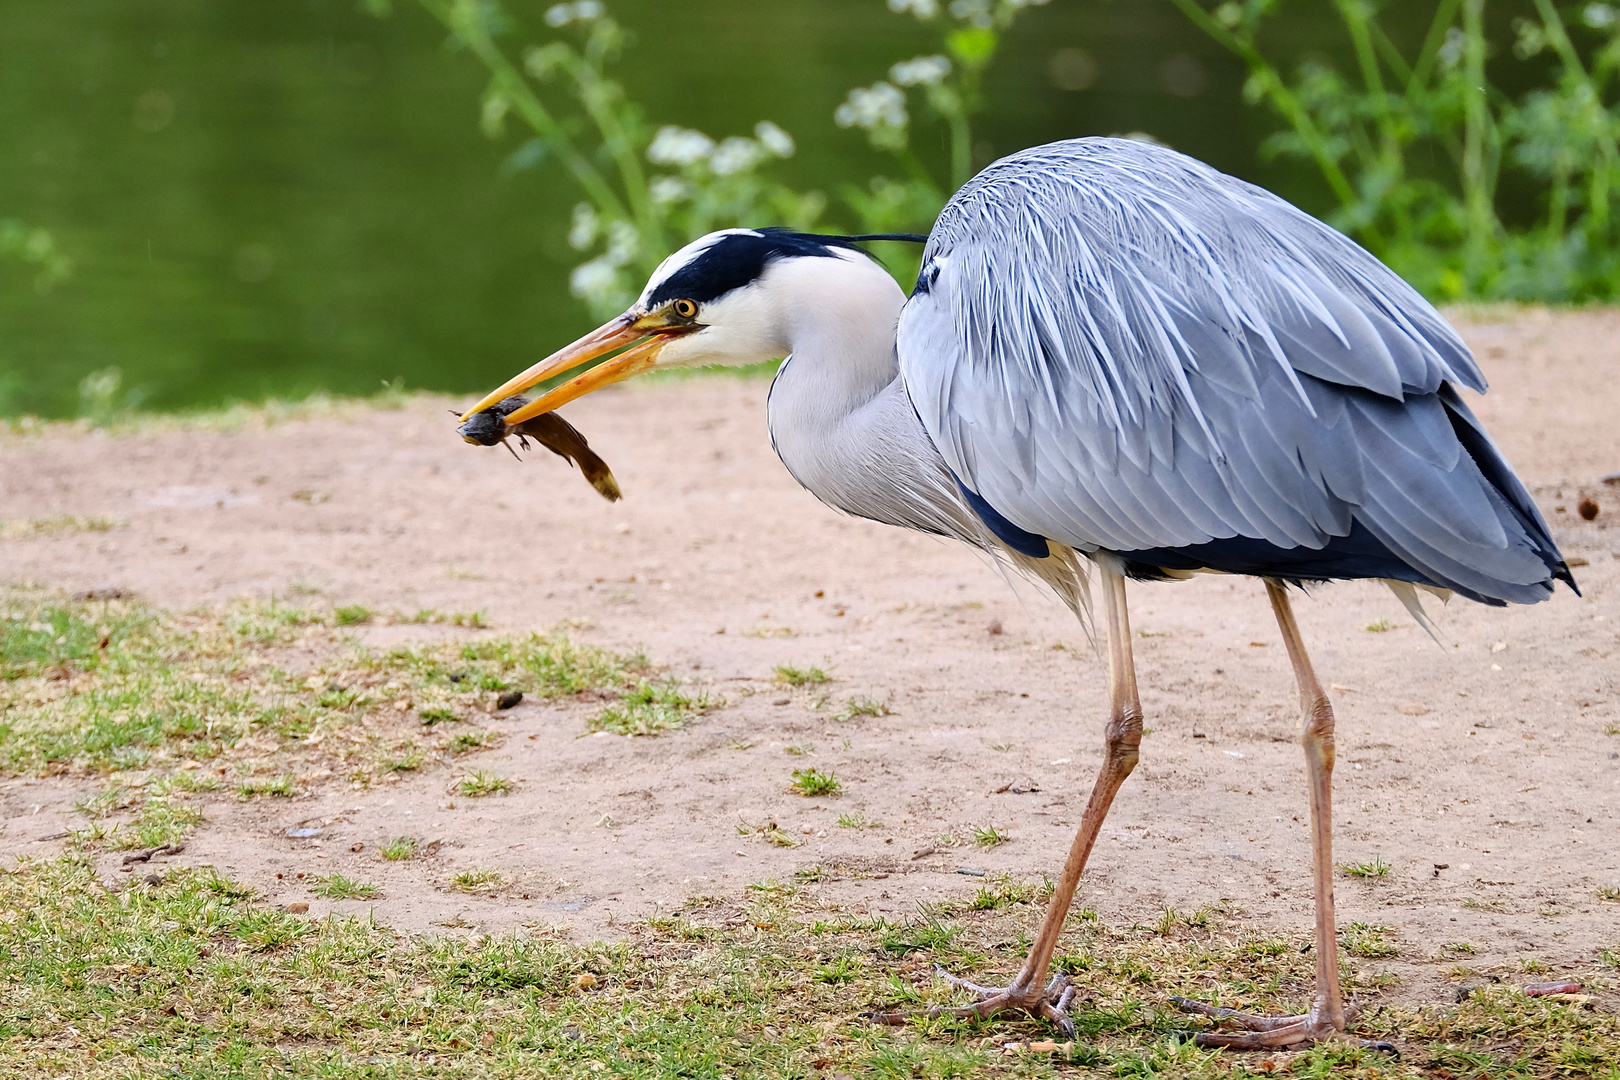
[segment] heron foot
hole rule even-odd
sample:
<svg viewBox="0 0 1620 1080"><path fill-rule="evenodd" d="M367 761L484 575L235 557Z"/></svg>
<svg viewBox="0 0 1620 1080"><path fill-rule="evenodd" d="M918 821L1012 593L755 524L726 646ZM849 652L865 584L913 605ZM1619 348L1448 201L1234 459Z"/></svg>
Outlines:
<svg viewBox="0 0 1620 1080"><path fill-rule="evenodd" d="M1397 1047L1387 1042L1361 1039L1348 1035L1314 1010L1302 1015L1272 1017L1246 1013L1226 1007L1210 1005L1180 996L1171 998L1169 1002L1184 1012L1211 1017L1219 1027L1224 1025L1243 1029L1242 1033L1208 1030L1196 1033L1195 1044L1207 1048L1254 1049L1275 1049L1339 1039L1364 1048L1398 1055ZM1359 1006L1348 1002L1345 1008L1345 1024L1351 1023L1360 1012Z"/></svg>
<svg viewBox="0 0 1620 1080"><path fill-rule="evenodd" d="M1052 1023L1070 1040L1076 1037L1074 1025L1068 1015L1068 1008L1077 991L1066 974L1059 972L1042 989L1037 982L1021 986L1016 983L1007 987L986 987L954 976L938 967L936 973L955 988L968 991L980 998L975 1004L959 1007L940 1006L921 1013L898 1012L862 1014L866 1018L881 1024L902 1026L921 1016L936 1018L987 1019L1011 1012L1042 1018Z"/></svg>

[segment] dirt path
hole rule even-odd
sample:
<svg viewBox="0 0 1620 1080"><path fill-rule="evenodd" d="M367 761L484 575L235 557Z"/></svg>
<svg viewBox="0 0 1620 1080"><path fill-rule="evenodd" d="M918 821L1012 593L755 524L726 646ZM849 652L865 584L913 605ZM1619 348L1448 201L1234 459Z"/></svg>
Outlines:
<svg viewBox="0 0 1620 1080"><path fill-rule="evenodd" d="M128 523L115 531L0 541L0 578L75 590L118 587L174 609L313 587L332 603L404 610L486 611L495 633L570 623L581 638L646 654L728 702L683 731L654 740L582 735L583 707L526 703L492 723L509 735L480 765L523 781L509 798L453 799L443 770L367 791L335 783L302 799L239 804L220 795L182 859L216 863L280 901L375 913L393 926L568 924L577 936L612 934L612 926L815 865L846 868L815 888L830 900L898 918L920 902L971 893L981 880L956 871L1056 872L1099 759L1105 669L1057 603L1026 588L1021 601L983 560L959 548L837 515L798 489L773 456L763 424L764 382L711 378L606 391L568 410L617 473L627 499L610 506L549 454L518 465L500 449L476 451L455 439L443 400L228 434L8 438L0 444L0 519L107 516ZM1548 513L1585 592L1530 609L1492 610L1457 600L1439 618L1449 645L1437 648L1380 585L1332 586L1298 606L1320 672L1335 684L1340 720L1338 861L1390 863L1387 880L1340 884L1341 917L1396 927L1404 961L1439 970L1448 941L1478 945L1477 963L1532 957L1566 965L1620 944L1620 907L1599 903L1598 887L1620 885L1620 737L1604 734L1620 723L1620 490L1598 480L1620 469L1619 312L1476 321L1465 328L1496 388L1479 410ZM1149 735L1084 883L1081 901L1124 923L1222 901L1258 924L1302 933L1310 918L1303 778L1291 679L1258 582L1208 577L1184 584L1131 587ZM73 784L28 778L0 784L0 855L49 854L58 844L34 839L76 824ZM375 904L315 901L295 875L337 871L384 886ZM834 676L825 705L771 681L775 664L820 665ZM447 891L449 873L474 866L496 867L516 884L490 899ZM405 833L444 842L430 860L379 862L376 841ZM837 773L845 793L812 800L788 792L791 770L808 765ZM837 722L832 715L854 695L887 702L892 715ZM738 832L773 820L800 844L786 849ZM441 627L362 628L372 641L450 633ZM1012 841L987 851L973 846L974 829L992 825ZM288 827L315 819L325 827L314 840L288 839ZM1603 506L1590 524L1574 512L1583 495ZM861 814L880 828L838 828L839 815Z"/></svg>

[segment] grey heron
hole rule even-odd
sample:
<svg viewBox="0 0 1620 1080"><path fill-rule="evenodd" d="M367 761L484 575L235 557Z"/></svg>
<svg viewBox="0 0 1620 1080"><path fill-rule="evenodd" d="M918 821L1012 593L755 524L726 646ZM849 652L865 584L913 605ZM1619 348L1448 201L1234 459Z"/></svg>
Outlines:
<svg viewBox="0 0 1620 1080"><path fill-rule="evenodd" d="M986 1017L1011 1009L1045 1017L1072 1033L1065 976L1046 977L1067 911L1109 805L1138 760L1142 726L1126 600L1126 580L1169 580L1207 571L1261 577L1299 686L1309 790L1317 970L1314 1001L1304 1015L1271 1018L1177 1000L1236 1029L1201 1032L1203 1045L1267 1048L1336 1037L1347 1029L1335 936L1331 812L1335 719L1290 610L1289 585L1348 579L1385 579L1421 621L1417 587L1497 605L1547 600L1557 579L1576 585L1532 499L1456 389L1484 391L1487 383L1460 337L1418 293L1353 241L1274 195L1159 145L1098 137L1036 147L996 161L955 193L929 235L910 298L856 240L771 229L728 229L699 238L664 261L630 310L507 382L462 418L590 360L609 357L504 418L516 426L597 388L657 367L751 364L785 357L768 395L767 421L776 452L796 480L826 503L848 513L973 544L1047 584L1083 619L1090 608L1087 562L1097 568L1110 669L1104 761L1031 952L1009 986L992 989L953 979L979 999L951 1015Z"/></svg>

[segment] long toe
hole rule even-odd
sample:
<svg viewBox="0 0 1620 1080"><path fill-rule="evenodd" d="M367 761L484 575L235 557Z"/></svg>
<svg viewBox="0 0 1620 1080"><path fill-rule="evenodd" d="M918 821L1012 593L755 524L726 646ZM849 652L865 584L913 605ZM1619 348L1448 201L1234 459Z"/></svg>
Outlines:
<svg viewBox="0 0 1620 1080"><path fill-rule="evenodd" d="M979 1000L968 1006L941 1006L919 1013L897 1012L868 1012L860 1015L873 1022L896 1026L903 1025L920 1016L986 1020L1010 1013L1042 1017L1057 1026L1067 1038L1075 1038L1075 1029L1067 1011L1077 992L1066 974L1059 973L1043 988L1032 986L987 987L953 976L941 969L936 969L938 974L953 987L973 994Z"/></svg>
<svg viewBox="0 0 1620 1080"><path fill-rule="evenodd" d="M1241 1028L1242 1032L1211 1030L1198 1032L1195 1037L1196 1045L1207 1048L1253 1049L1273 1049L1336 1040L1399 1056L1393 1044L1350 1036L1313 1013L1273 1017L1247 1013L1221 1006L1214 1006L1183 997L1171 997L1170 1002L1183 1012L1210 1017L1217 1025ZM1346 1008L1347 1019L1353 1019L1360 1010L1353 1006Z"/></svg>
<svg viewBox="0 0 1620 1080"><path fill-rule="evenodd" d="M1230 1008L1206 1005L1184 998L1171 998L1172 1003L1185 1012L1208 1016L1215 1020L1218 1025L1227 1025L1242 1028L1250 1031L1261 1032L1293 1027L1309 1023L1309 1015L1302 1015L1271 1017L1246 1013Z"/></svg>

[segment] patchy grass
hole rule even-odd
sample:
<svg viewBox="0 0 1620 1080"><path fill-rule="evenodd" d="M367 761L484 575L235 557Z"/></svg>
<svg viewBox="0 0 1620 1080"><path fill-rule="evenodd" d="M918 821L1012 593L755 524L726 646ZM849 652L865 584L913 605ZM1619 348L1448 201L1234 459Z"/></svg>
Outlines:
<svg viewBox="0 0 1620 1080"><path fill-rule="evenodd" d="M666 1078L869 1076L882 1080L1061 1076L1241 1080L1281 1063L1292 1076L1411 1080L1441 1075L1472 1080L1537 1080L1573 1076L1614 1080L1620 1055L1620 1021L1606 1009L1522 994L1509 970L1459 1003L1436 1000L1417 1008L1385 1005L1347 962L1352 991L1372 1004L1355 1033L1399 1042L1401 1059L1334 1043L1283 1057L1200 1051L1181 1034L1200 1025L1167 1005L1176 993L1265 1012L1297 1011L1308 1002L1314 959L1293 936L1261 950L1234 927L1167 938L1107 927L1098 919L1072 921L1061 959L1080 988L1072 1011L1081 1037L1068 1054L1002 1048L1052 1037L1045 1024L1011 1018L984 1023L939 1019L896 1030L859 1019L862 1009L916 1009L963 1000L932 972L935 962L984 984L1006 983L1041 912L1028 904L953 916L931 909L897 922L848 914L789 884L763 882L739 905L713 901L647 925L626 926L618 943L571 944L541 933L462 938L402 935L364 918L310 919L267 908L246 889L207 869L173 869L163 885L108 892L85 859L15 863L0 880L0 1075L105 1078L159 1076L361 1080L365 1078L627 1077ZM1575 973L1590 986L1612 988L1614 980L1597 969Z"/></svg>
<svg viewBox="0 0 1620 1080"><path fill-rule="evenodd" d="M645 661L579 645L559 634L438 643L371 652L344 638L341 626L357 621L357 609L329 609L243 601L216 612L181 615L154 611L132 600L70 601L35 591L13 589L0 594L0 774L103 774L239 757L248 748L260 757L301 744L302 756L374 777L384 772L384 750L397 759L399 747L380 747L371 729L414 713L425 721L453 721L482 705L489 693L516 689L541 698L611 692L633 707L648 699ZM296 676L285 669L287 646L301 645L326 657L315 670Z"/></svg>
<svg viewBox="0 0 1620 1080"><path fill-rule="evenodd" d="M890 709L886 704L870 697L856 697L847 700L845 707L834 714L833 719L839 721L847 721L856 717L877 717L890 715Z"/></svg>
<svg viewBox="0 0 1620 1080"><path fill-rule="evenodd" d="M462 795L475 798L509 794L513 789L513 784L509 779L484 770L474 770L458 782L457 789Z"/></svg>
<svg viewBox="0 0 1620 1080"><path fill-rule="evenodd" d="M385 754L377 760L379 767L385 772L418 771L427 760L427 753L419 746L409 745L394 753Z"/></svg>
<svg viewBox="0 0 1620 1080"><path fill-rule="evenodd" d="M340 874L317 877L313 892L318 896L333 900L345 900L349 899L366 900L379 898L382 894L378 886L357 881Z"/></svg>
<svg viewBox="0 0 1620 1080"><path fill-rule="evenodd" d="M124 526L124 522L112 518L63 515L53 517L4 520L0 518L0 540L23 539L80 532L104 533Z"/></svg>
<svg viewBox="0 0 1620 1080"><path fill-rule="evenodd" d="M831 771L823 772L811 768L793 770L791 786L793 791L803 796L813 796L838 794L842 789L842 785Z"/></svg>
<svg viewBox="0 0 1620 1080"><path fill-rule="evenodd" d="M994 911L1017 904L1027 904L1044 900L1051 895L1053 886L1049 878L1039 882L1018 882L1007 875L995 875L986 881L968 904L968 909L976 911Z"/></svg>
<svg viewBox="0 0 1620 1080"><path fill-rule="evenodd" d="M400 620L413 624L439 624L478 629L488 626L487 613L482 609L472 612L441 612L436 609L420 609L411 615Z"/></svg>
<svg viewBox="0 0 1620 1080"><path fill-rule="evenodd" d="M738 834L743 836L752 835L758 836L773 846L788 848L798 847L798 842L775 822L771 821L763 825L753 825L740 822L737 827Z"/></svg>
<svg viewBox="0 0 1620 1080"><path fill-rule="evenodd" d="M451 738L447 746L449 753L460 754L489 747L498 739L497 733L483 729L458 732Z"/></svg>
<svg viewBox="0 0 1620 1080"><path fill-rule="evenodd" d="M681 727L685 720L711 708L711 702L706 695L691 696L673 681L651 682L643 680L621 694L621 702L606 709L589 721L589 729L629 736L655 736Z"/></svg>
<svg viewBox="0 0 1620 1080"><path fill-rule="evenodd" d="M1372 633L1384 633L1394 629L1396 624L1387 618L1380 618L1364 626L1364 631Z"/></svg>
<svg viewBox="0 0 1620 1080"><path fill-rule="evenodd" d="M856 830L881 827L881 823L870 821L862 812L840 814L836 820L836 827Z"/></svg>
<svg viewBox="0 0 1620 1080"><path fill-rule="evenodd" d="M1389 864L1383 861L1381 857L1376 857L1370 861L1354 864L1340 864L1339 870L1348 876L1366 880L1382 880L1387 878L1392 868Z"/></svg>
<svg viewBox="0 0 1620 1080"><path fill-rule="evenodd" d="M1360 922L1352 922L1340 928L1340 937L1346 951L1349 955L1366 959L1382 959L1392 957L1399 953L1393 941L1396 932L1390 927Z"/></svg>
<svg viewBox="0 0 1620 1080"><path fill-rule="evenodd" d="M403 861L408 860L414 856L420 847L420 841L410 837L399 837L379 845L378 852L385 861Z"/></svg>
<svg viewBox="0 0 1620 1080"><path fill-rule="evenodd" d="M830 676L820 667L799 668L788 665L779 665L773 670L776 680L791 687L799 687L823 684L830 681Z"/></svg>
<svg viewBox="0 0 1620 1080"><path fill-rule="evenodd" d="M239 782L236 786L238 797L245 800L261 797L292 798L300 793L296 780L287 774L282 776L249 778Z"/></svg>
<svg viewBox="0 0 1620 1080"><path fill-rule="evenodd" d="M363 621L402 620L357 606L334 609L318 600L297 604L245 600L213 610L180 614L155 610L132 598L72 599L31 588L0 589L0 775L98 777L106 791L86 796L80 809L97 824L77 834L84 843L155 844L177 839L201 817L184 802L221 785L243 798L292 797L332 780L360 787L389 782L401 772L429 768L492 745L493 734L457 722L484 714L499 695L517 693L550 699L584 695L615 700L590 726L653 735L712 705L706 697L652 679L644 656L620 655L579 644L561 633L495 637L371 650L349 637L347 629ZM472 625L482 618L433 615L434 619Z"/></svg>
<svg viewBox="0 0 1620 1080"><path fill-rule="evenodd" d="M500 873L490 868L475 867L453 874L450 880L451 887L457 891L473 893L494 891L504 885L504 878Z"/></svg>
<svg viewBox="0 0 1620 1080"><path fill-rule="evenodd" d="M1009 842L1010 838L1004 834L1000 833L992 823L974 828L974 841L977 847L988 849Z"/></svg>

